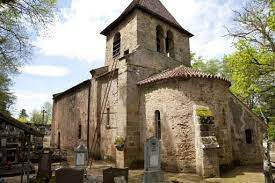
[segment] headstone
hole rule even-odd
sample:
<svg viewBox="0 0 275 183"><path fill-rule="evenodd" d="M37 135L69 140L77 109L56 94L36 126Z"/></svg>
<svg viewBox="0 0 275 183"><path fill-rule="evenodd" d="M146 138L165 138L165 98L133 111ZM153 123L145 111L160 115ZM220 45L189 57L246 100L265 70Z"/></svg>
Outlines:
<svg viewBox="0 0 275 183"><path fill-rule="evenodd" d="M38 174L45 175L43 174L47 174L49 177L49 179L52 175L51 166L51 152L47 152L49 153L42 153L40 159L39 158L38 169Z"/></svg>
<svg viewBox="0 0 275 183"><path fill-rule="evenodd" d="M161 171L160 149L160 140L155 137L151 137L146 141L144 149L145 149L144 156L145 160L144 165L145 172L144 170L144 177L143 182L146 183L160 183L164 181L163 175Z"/></svg>
<svg viewBox="0 0 275 183"><path fill-rule="evenodd" d="M113 167L105 169L103 171L103 183L128 183L128 177L129 169L127 168L123 169L117 168L111 168Z"/></svg>
<svg viewBox="0 0 275 183"><path fill-rule="evenodd" d="M59 168L61 169L57 169L55 174L56 178L56 183L83 183L84 178L84 170L75 169L69 168Z"/></svg>
<svg viewBox="0 0 275 183"><path fill-rule="evenodd" d="M76 166L78 168L85 168L86 165L87 167L87 158L88 160L87 156L88 152L86 147L82 144L78 146L75 151L76 155L75 167Z"/></svg>

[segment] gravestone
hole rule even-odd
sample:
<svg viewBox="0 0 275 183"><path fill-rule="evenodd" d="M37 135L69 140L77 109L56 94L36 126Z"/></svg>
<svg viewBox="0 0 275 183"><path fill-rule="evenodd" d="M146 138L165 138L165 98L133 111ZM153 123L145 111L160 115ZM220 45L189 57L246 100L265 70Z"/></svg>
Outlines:
<svg viewBox="0 0 275 183"><path fill-rule="evenodd" d="M82 144L78 146L75 151L76 155L76 156L75 160L76 158L75 164L76 168L83 169L85 169L87 165L88 153L87 148Z"/></svg>
<svg viewBox="0 0 275 183"><path fill-rule="evenodd" d="M42 152L40 159L39 158L38 169L38 175L45 175L45 174L49 176L49 179L52 175L51 166L51 152L44 152L43 154Z"/></svg>
<svg viewBox="0 0 275 183"><path fill-rule="evenodd" d="M160 140L155 137L150 137L146 142L144 146L144 151L145 149L144 156L144 175L143 182L146 183L159 183L164 182L164 178L162 173L161 170L160 150Z"/></svg>
<svg viewBox="0 0 275 183"><path fill-rule="evenodd" d="M84 178L84 170L75 169L69 168L59 168L61 169L57 169L55 175L56 173L56 183L83 183Z"/></svg>
<svg viewBox="0 0 275 183"><path fill-rule="evenodd" d="M129 169L127 168L123 169L117 168L111 168L113 167L105 169L103 171L103 183L128 183L128 175Z"/></svg>

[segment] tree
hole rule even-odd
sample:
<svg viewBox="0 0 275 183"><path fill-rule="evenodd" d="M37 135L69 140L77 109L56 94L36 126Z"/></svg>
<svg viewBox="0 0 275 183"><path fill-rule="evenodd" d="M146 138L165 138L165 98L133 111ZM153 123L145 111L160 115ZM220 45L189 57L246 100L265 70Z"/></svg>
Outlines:
<svg viewBox="0 0 275 183"><path fill-rule="evenodd" d="M31 118L30 119L31 123L38 124L43 124L43 117L41 112L37 110L33 110L31 114Z"/></svg>
<svg viewBox="0 0 275 183"><path fill-rule="evenodd" d="M45 102L42 107L43 108L41 109L45 111L44 118L44 124L50 124L52 120L52 104L49 102Z"/></svg>
<svg viewBox="0 0 275 183"><path fill-rule="evenodd" d="M217 59L212 59L208 60L201 57L202 56L197 57L194 52L193 54L192 52L192 67L201 71L207 73L214 75L218 75L223 77L227 79L230 79L231 77L231 75L227 68L225 66L224 62Z"/></svg>
<svg viewBox="0 0 275 183"><path fill-rule="evenodd" d="M28 116L26 110L27 109L22 109L19 114L19 116L18 120L24 123L28 122Z"/></svg>
<svg viewBox="0 0 275 183"><path fill-rule="evenodd" d="M12 84L10 79L5 75L2 75L0 72L0 112L7 113L5 114L10 114L9 110L10 106L14 104L15 96L9 90L9 88L11 85Z"/></svg>
<svg viewBox="0 0 275 183"><path fill-rule="evenodd" d="M50 124L52 119L52 104L49 102L45 102L42 106L40 110L36 110L36 109L32 111L30 121L32 122L30 123L39 124Z"/></svg>
<svg viewBox="0 0 275 183"><path fill-rule="evenodd" d="M228 28L228 35L235 38L235 52L225 57L224 61L227 68L232 74L232 79L233 85L231 89L234 94L236 95L252 109L256 112L261 113L267 116L271 115L272 98L274 97L275 89L274 83L275 73L275 69L274 65L275 59L274 28L274 1L266 0L251 0L241 12L235 12L236 14L234 21L236 22L236 26L230 30Z"/></svg>
<svg viewBox="0 0 275 183"><path fill-rule="evenodd" d="M0 0L0 102L1 106L0 109L3 113L9 111L9 107L13 104L15 99L14 95L10 92L9 88L12 84L11 79L11 75L16 74L19 67L26 63L31 54L32 48L33 47L30 42L30 37L34 37L38 32L44 28L53 20L54 16L54 8L57 0Z"/></svg>

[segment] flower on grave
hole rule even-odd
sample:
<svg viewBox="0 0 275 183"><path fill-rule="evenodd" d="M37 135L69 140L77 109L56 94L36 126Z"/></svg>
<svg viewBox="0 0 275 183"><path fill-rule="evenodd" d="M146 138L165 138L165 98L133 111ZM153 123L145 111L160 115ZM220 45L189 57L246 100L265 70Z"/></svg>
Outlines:
<svg viewBox="0 0 275 183"><path fill-rule="evenodd" d="M196 113L199 118L200 123L203 124L213 124L214 122L213 123L214 117L213 113L209 108L205 107L200 107L196 109Z"/></svg>
<svg viewBox="0 0 275 183"><path fill-rule="evenodd" d="M119 136L117 136L114 143L115 147L120 151L122 151L124 148L125 143L125 139L123 137Z"/></svg>

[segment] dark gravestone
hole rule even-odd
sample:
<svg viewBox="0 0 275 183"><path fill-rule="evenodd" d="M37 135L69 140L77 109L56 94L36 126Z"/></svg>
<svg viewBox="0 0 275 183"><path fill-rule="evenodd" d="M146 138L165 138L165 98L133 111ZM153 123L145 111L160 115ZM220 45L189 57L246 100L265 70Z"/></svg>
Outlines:
<svg viewBox="0 0 275 183"><path fill-rule="evenodd" d="M112 168L104 169L103 172L103 183L128 183L128 177L129 169L127 168L123 169L115 168L110 167Z"/></svg>
<svg viewBox="0 0 275 183"><path fill-rule="evenodd" d="M61 168L57 170L56 171L56 183L83 183L84 177L83 179L84 175L84 170L81 170L69 168Z"/></svg>
<svg viewBox="0 0 275 183"><path fill-rule="evenodd" d="M144 156L145 160L144 165L145 170L144 173L144 177L143 182L146 183L160 183L164 181L163 175L161 171L160 149L160 141L156 137L152 137L148 139L145 144L145 151Z"/></svg>
<svg viewBox="0 0 275 183"><path fill-rule="evenodd" d="M48 153L42 153L40 159L39 158L38 169L38 175L48 175L50 179L51 175L52 177L51 164L51 154L50 152Z"/></svg>

